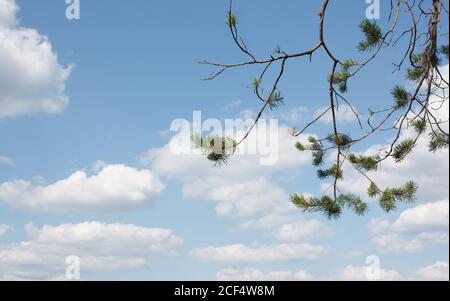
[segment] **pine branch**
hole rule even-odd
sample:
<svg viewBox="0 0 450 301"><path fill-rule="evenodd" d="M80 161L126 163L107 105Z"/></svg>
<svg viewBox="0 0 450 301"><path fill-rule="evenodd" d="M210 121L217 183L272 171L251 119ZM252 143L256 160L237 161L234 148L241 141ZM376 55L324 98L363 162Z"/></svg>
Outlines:
<svg viewBox="0 0 450 301"><path fill-rule="evenodd" d="M366 19L361 22L359 27L364 34L365 36L365 40L361 42L360 43L358 47L359 50L363 52L368 51L370 51L378 47L382 42L382 40L383 36L380 28L376 22L374 21L372 22Z"/></svg>
<svg viewBox="0 0 450 301"><path fill-rule="evenodd" d="M437 133L433 132L430 134L429 149L432 152L436 152L443 149L449 148L449 136L444 134L445 133Z"/></svg>
<svg viewBox="0 0 450 301"><path fill-rule="evenodd" d="M404 108L405 106L409 104L410 100L410 96L409 94L404 87L398 86L397 86L392 89L391 93L395 100L395 108L398 109Z"/></svg>
<svg viewBox="0 0 450 301"><path fill-rule="evenodd" d="M349 156L348 154L348 158L352 164L354 164L357 168L362 169L366 171L374 171L378 169L379 161L380 161L380 157L379 155L369 156L361 156L363 155L358 156L354 154L350 154Z"/></svg>
<svg viewBox="0 0 450 301"><path fill-rule="evenodd" d="M321 198L307 198L302 195L298 194L292 194L291 197L291 202L299 208L308 213L319 212L325 215L330 219L336 219L340 217L342 213L342 209L338 203L333 201L330 197L324 196Z"/></svg>
<svg viewBox="0 0 450 301"><path fill-rule="evenodd" d="M399 188L395 188L387 189L382 192L380 200L380 206L387 212L397 209L397 202L402 202L411 203L415 201L418 188L417 184L411 181L406 183L406 184Z"/></svg>
<svg viewBox="0 0 450 301"><path fill-rule="evenodd" d="M395 147L393 151L392 156L395 160L398 163L404 160L405 157L412 152L416 142L413 140L408 138L403 141L397 145Z"/></svg>
<svg viewBox="0 0 450 301"><path fill-rule="evenodd" d="M338 200L342 207L346 207L354 211L355 213L356 214L360 216L365 215L368 211L368 207L367 203L363 202L361 198L360 197L350 193L348 194L341 194L338 199Z"/></svg>

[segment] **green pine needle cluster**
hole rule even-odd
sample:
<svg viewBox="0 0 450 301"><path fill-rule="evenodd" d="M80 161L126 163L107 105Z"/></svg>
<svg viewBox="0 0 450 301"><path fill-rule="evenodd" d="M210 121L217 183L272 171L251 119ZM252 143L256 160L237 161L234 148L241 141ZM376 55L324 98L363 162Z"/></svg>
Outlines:
<svg viewBox="0 0 450 301"><path fill-rule="evenodd" d="M422 134L427 128L427 122L425 118L419 118L421 119L416 119L412 121L409 123L411 127L415 130L417 134Z"/></svg>
<svg viewBox="0 0 450 301"><path fill-rule="evenodd" d="M442 45L439 50L439 52L447 57L448 60L449 58L449 45Z"/></svg>
<svg viewBox="0 0 450 301"><path fill-rule="evenodd" d="M381 29L375 21L372 22L366 19L361 22L359 26L361 30L364 34L365 36L365 40L360 42L358 47L359 51L365 52L366 51L370 51L380 46L383 41L382 40L383 38Z"/></svg>
<svg viewBox="0 0 450 301"><path fill-rule="evenodd" d="M441 61L436 51L432 56L431 59L426 59L428 58L424 55L413 54L412 58L413 66L407 70L406 74L406 78L411 81L416 82L423 78L425 76L429 66L431 63L431 66L436 67L440 64Z"/></svg>
<svg viewBox="0 0 450 301"><path fill-rule="evenodd" d="M380 157L379 155L367 156L351 154L348 157L349 161L355 166L359 169L367 171L374 171L378 169L378 166L380 161Z"/></svg>
<svg viewBox="0 0 450 301"><path fill-rule="evenodd" d="M358 215L363 215L367 213L368 209L368 205L364 202L357 196L353 194L341 194L335 202L331 197L325 196L320 198L306 197L300 194L292 194L291 199L292 203L305 212L312 213L318 212L323 214L331 220L334 219L338 219L341 215L344 208L347 208L353 211Z"/></svg>
<svg viewBox="0 0 450 301"><path fill-rule="evenodd" d="M372 194L368 193L373 197L379 196L379 202L382 209L388 213L396 209L398 202L413 203L415 201L418 188L417 183L410 181L401 187L397 188L389 188L381 192L378 190ZM371 192L370 189L369 187L369 192Z"/></svg>
<svg viewBox="0 0 450 301"><path fill-rule="evenodd" d="M439 150L446 149L444 148L449 148L449 136L448 136L443 133L439 132L434 132L430 133L429 150L432 152L436 152Z"/></svg>
<svg viewBox="0 0 450 301"><path fill-rule="evenodd" d="M395 146L392 153L392 156L395 160L398 163L404 160L407 155L411 153L415 145L415 141L411 139L408 138L406 139Z"/></svg>
<svg viewBox="0 0 450 301"><path fill-rule="evenodd" d="M326 139L327 141L336 147L338 147L342 150L345 150L349 148L351 143L354 141L352 139L349 135L345 134L339 134L339 132L336 136L336 134L329 134Z"/></svg>
<svg viewBox="0 0 450 301"><path fill-rule="evenodd" d="M342 194L338 197L338 201L341 206L341 207L345 207L349 209L354 211L356 215L362 216L366 214L368 210L368 204L362 201L362 199L358 196L354 194L348 193L350 194Z"/></svg>
<svg viewBox="0 0 450 301"><path fill-rule="evenodd" d="M413 81L418 81L423 77L425 70L425 68L421 67L415 67L413 68L409 68L406 73L406 76L408 80Z"/></svg>
<svg viewBox="0 0 450 301"><path fill-rule="evenodd" d="M331 167L331 168L323 170L324 169L319 169L317 172L317 174L318 178L322 179L326 179L332 177L336 179L343 179L343 173L342 169L335 164Z"/></svg>
<svg viewBox="0 0 450 301"><path fill-rule="evenodd" d="M312 136L311 135L308 139L309 145L305 145L299 142L297 142L295 146L298 150L302 152L307 151L311 151L312 153L313 165L317 167L322 165L323 163L323 159L325 154L324 150L322 146L316 138Z"/></svg>
<svg viewBox="0 0 450 301"><path fill-rule="evenodd" d="M331 198L327 196L323 196L322 198L309 198L304 196L300 194L292 194L291 199L292 203L305 212L311 213L318 212L325 214L329 219L338 219L342 213L342 209L340 205Z"/></svg>
<svg viewBox="0 0 450 301"><path fill-rule="evenodd" d="M371 182L369 187L367 191L368 196L371 198L373 198L377 196L381 191L378 187L374 182Z"/></svg>
<svg viewBox="0 0 450 301"><path fill-rule="evenodd" d="M332 76L330 74L328 77L328 81L333 83L333 84L338 86L339 92L344 93L348 91L348 80L353 74L350 69L353 67L358 65L358 62L357 62L353 60L349 59L340 64L341 69Z"/></svg>
<svg viewBox="0 0 450 301"><path fill-rule="evenodd" d="M273 110L280 106L280 105L284 104L283 99L284 101L284 98L279 90L276 90L272 92L268 99L268 104L271 110Z"/></svg>
<svg viewBox="0 0 450 301"><path fill-rule="evenodd" d="M404 87L399 86L395 86L391 91L391 95L392 95L395 101L395 107L396 109L400 109L405 107L409 104L410 100L410 96L409 94Z"/></svg>

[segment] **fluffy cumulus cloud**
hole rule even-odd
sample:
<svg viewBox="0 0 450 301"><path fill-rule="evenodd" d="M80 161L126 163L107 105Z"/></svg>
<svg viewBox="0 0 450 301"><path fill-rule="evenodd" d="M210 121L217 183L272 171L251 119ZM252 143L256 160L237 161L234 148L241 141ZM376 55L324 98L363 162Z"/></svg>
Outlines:
<svg viewBox="0 0 450 301"><path fill-rule="evenodd" d="M303 270L293 273L289 271L282 271L264 272L258 269L252 268L237 269L230 268L218 271L215 278L219 281L309 281L314 279L314 276L307 272Z"/></svg>
<svg viewBox="0 0 450 301"><path fill-rule="evenodd" d="M65 274L65 261L68 256L76 256L80 259L81 273L95 271L99 272L133 268L145 267L151 264L151 259L159 254L173 252L176 247L182 243L182 239L176 236L173 231L168 229L146 228L128 224L109 224L97 222L87 222L76 224L64 224L57 226L45 226L41 228L37 228L30 224L25 227L29 240L21 243L0 246L0 280L43 279L62 279Z"/></svg>
<svg viewBox="0 0 450 301"><path fill-rule="evenodd" d="M191 252L192 255L199 260L205 262L233 262L237 263L242 262L260 262L281 261L301 259L314 260L320 258L326 251L324 247L319 245L305 244L287 244L265 245L248 246L241 244L236 244L234 245L228 245L220 247L211 247L196 249Z"/></svg>
<svg viewBox="0 0 450 301"><path fill-rule="evenodd" d="M449 281L449 262L447 261L439 261L434 264L420 268L413 274L412 279L416 280L429 281Z"/></svg>
<svg viewBox="0 0 450 301"><path fill-rule="evenodd" d="M430 203L419 205L413 208L408 209L402 213L392 226L396 231L405 233L414 232L420 232L438 230L447 230L449 226L449 201L439 201L441 202Z"/></svg>
<svg viewBox="0 0 450 301"><path fill-rule="evenodd" d="M19 9L14 0L0 0L0 67L0 112L0 118L22 114L30 114L40 112L55 113L60 112L67 106L69 99L65 94L65 83L71 72L72 66L67 67L61 66L49 40L34 29L19 27L16 15Z"/></svg>
<svg viewBox="0 0 450 301"><path fill-rule="evenodd" d="M384 217L371 219L368 225L368 230L374 234L374 241L379 250L383 252L392 252L396 253L407 252L415 252L423 250L427 245L434 244L448 244L449 238L449 201L436 202L419 205L413 208L408 209L401 213L395 221L391 222L388 218Z"/></svg>
<svg viewBox="0 0 450 301"><path fill-rule="evenodd" d="M47 211L57 211L91 213L108 213L124 211L150 205L164 188L164 186L155 174L148 170L140 170L122 165L108 165L99 167L95 174L89 175L83 171L77 171L67 178L46 186L36 185L29 181L19 180L0 183L0 200L12 206L34 210Z"/></svg>
<svg viewBox="0 0 450 301"><path fill-rule="evenodd" d="M1 237L7 234L11 229L11 227L7 225L1 224L0 225L0 237Z"/></svg>

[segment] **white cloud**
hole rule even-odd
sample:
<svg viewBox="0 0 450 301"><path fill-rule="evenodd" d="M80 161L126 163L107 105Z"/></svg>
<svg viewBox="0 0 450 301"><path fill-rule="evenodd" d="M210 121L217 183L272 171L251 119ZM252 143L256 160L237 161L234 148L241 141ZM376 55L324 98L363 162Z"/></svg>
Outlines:
<svg viewBox="0 0 450 301"><path fill-rule="evenodd" d="M392 252L396 253L407 252L415 252L423 250L427 245L434 244L446 244L449 240L449 201L441 201L432 203L422 204L404 211L395 221L391 222L385 217L371 219L368 225L368 230L374 235L374 241L378 248L382 252Z"/></svg>
<svg viewBox="0 0 450 301"><path fill-rule="evenodd" d="M249 247L242 244L237 244L218 247L210 247L192 250L191 254L197 259L204 262L259 262L282 261L300 259L312 260L317 259L325 252L325 248L319 245L303 244L289 244L267 245L260 245Z"/></svg>
<svg viewBox="0 0 450 301"><path fill-rule="evenodd" d="M303 123L310 118L308 115L309 110L307 107L301 106L292 109L284 113L280 113L280 118L286 121L288 125L295 126L299 127L299 124Z"/></svg>
<svg viewBox="0 0 450 301"><path fill-rule="evenodd" d="M402 213L392 226L396 231L405 233L414 232L420 232L434 230L448 230L449 226L449 201L441 201L439 202L423 204L407 210Z"/></svg>
<svg viewBox="0 0 450 301"><path fill-rule="evenodd" d="M294 274L294 280L301 281L310 281L314 279L314 276L308 272L303 270L300 270Z"/></svg>
<svg viewBox="0 0 450 301"><path fill-rule="evenodd" d="M416 280L429 281L448 281L449 279L449 263L448 262L440 261L432 265L420 268L414 273L412 279Z"/></svg>
<svg viewBox="0 0 450 301"><path fill-rule="evenodd" d="M11 227L7 225L1 224L0 225L0 237L1 237L7 234L11 229Z"/></svg>
<svg viewBox="0 0 450 301"><path fill-rule="evenodd" d="M271 272L265 273L257 269L248 268L246 269L224 269L219 271L216 275L216 279L219 281L286 281L290 280L292 276L290 272L282 271Z"/></svg>
<svg viewBox="0 0 450 301"><path fill-rule="evenodd" d="M386 218L388 217L382 216L384 217L374 218L370 219L370 220L367 226L368 231L373 234L378 234L385 233L390 228L391 224L391 222Z"/></svg>
<svg viewBox="0 0 450 301"><path fill-rule="evenodd" d="M14 0L0 0L0 27L7 27L16 25L17 21L15 16L19 10L19 8L15 2Z"/></svg>
<svg viewBox="0 0 450 301"><path fill-rule="evenodd" d="M266 273L258 269L250 268L243 269L224 269L219 271L216 275L216 279L219 281L290 281L294 280L301 281L308 281L314 279L313 275L307 272L302 270L295 273L288 271L275 271Z"/></svg>
<svg viewBox="0 0 450 301"><path fill-rule="evenodd" d="M449 238L448 229L446 229L447 232L423 232L418 234L418 238L427 243L432 244L448 244L449 240Z"/></svg>
<svg viewBox="0 0 450 301"><path fill-rule="evenodd" d="M107 213L128 210L150 205L163 189L164 186L155 174L148 170L139 170L123 165L109 165L103 167L95 174L91 176L82 171L77 171L67 178L46 186L37 186L28 181L20 180L0 183L0 199L12 206L34 210L49 211L57 211L91 213Z"/></svg>
<svg viewBox="0 0 450 301"><path fill-rule="evenodd" d="M336 118L337 122L342 123L349 123L357 121L357 118L355 114L351 108L347 105L340 105L336 111L335 110ZM331 110L328 110L328 111L319 121L323 123L332 123L333 119ZM314 117L318 117L326 111L328 107L320 107L316 112Z"/></svg>
<svg viewBox="0 0 450 301"><path fill-rule="evenodd" d="M273 233L273 237L279 240L290 242L300 242L311 241L325 236L329 236L332 232L330 228L323 223L317 220L300 220L300 221L289 223L283 224L276 228Z"/></svg>
<svg viewBox="0 0 450 301"><path fill-rule="evenodd" d="M374 239L375 245L376 243L378 249L382 252L391 252L395 253L408 252L415 252L423 250L424 246L424 242L418 238L408 239L403 237L398 234L387 234L383 235L377 236Z"/></svg>
<svg viewBox="0 0 450 301"><path fill-rule="evenodd" d="M378 272L379 272L378 279L371 279L376 276L374 274L372 277L371 270L368 270L369 266L355 266L349 265L344 268L337 273L337 275L333 276L331 280L348 281L368 281L372 280L385 281L397 281L402 279L402 277L397 271L393 270L387 270L380 268Z"/></svg>
<svg viewBox="0 0 450 301"><path fill-rule="evenodd" d="M5 164L3 165L8 165L13 166L14 164L14 160L9 157L5 156L0 156L0 165Z"/></svg>
<svg viewBox="0 0 450 301"><path fill-rule="evenodd" d="M42 35L34 29L19 27L16 15L18 8L14 0L0 0L0 63L1 67L0 72L0 118L22 114L29 114L41 112L52 113L59 113L67 106L69 99L65 94L65 83L71 73L72 65L66 68L60 65L56 54L53 50L50 42L47 37Z"/></svg>
<svg viewBox="0 0 450 301"><path fill-rule="evenodd" d="M220 216L234 216L232 215L246 216L262 212L275 205L276 202L282 199L289 199L282 189L271 183L267 178L255 176L254 180L247 180L239 182L218 177L212 177L205 179L190 180L188 185L184 186L184 194L188 199L205 198L218 203L216 207L216 213Z"/></svg>
<svg viewBox="0 0 450 301"><path fill-rule="evenodd" d="M351 258L360 257L364 255L364 252L358 250L354 250L350 252L345 254L344 257L347 258Z"/></svg>
<svg viewBox="0 0 450 301"><path fill-rule="evenodd" d="M293 222L299 217L292 214L286 214L286 208L276 208L276 209L258 218L248 220L240 224L240 228L244 230L265 230L270 229L283 224Z"/></svg>
<svg viewBox="0 0 450 301"><path fill-rule="evenodd" d="M0 279L6 280L27 279L49 279L64 276L65 266L65 257L70 256L78 256L82 267L81 271L107 271L143 267L147 266L153 257L159 254L170 252L176 247L182 243L182 239L178 237L169 229L146 228L128 224L109 224L97 222L88 222L76 224L65 224L57 226L45 226L40 229L30 224L25 227L30 241L0 246Z"/></svg>

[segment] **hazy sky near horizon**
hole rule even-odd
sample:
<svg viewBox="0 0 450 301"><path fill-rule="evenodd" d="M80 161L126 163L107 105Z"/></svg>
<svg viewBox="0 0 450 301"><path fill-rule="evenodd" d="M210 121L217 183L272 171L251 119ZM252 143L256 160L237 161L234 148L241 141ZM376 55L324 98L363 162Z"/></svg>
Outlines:
<svg viewBox="0 0 450 301"><path fill-rule="evenodd" d="M432 155L424 140L404 163L396 165L389 161L374 176L384 185L400 185L413 178L420 186L417 203L402 206L388 216L370 199L370 214L360 218L347 211L338 221L330 221L318 214L304 214L289 203L289 193L296 192L320 195L327 185L317 179L309 156L293 149L298 140L288 135L288 128L305 124L327 105L327 75L332 67L323 53L290 62L280 85L286 104L268 116L279 121L277 160L274 166L260 166L258 155L235 156L226 167L216 168L201 155L174 155L172 147L179 137L169 130L172 121L182 118L192 123L193 111L201 111L203 120L252 117L260 107L249 86L260 69L253 68L228 71L215 81L202 81L213 69L197 62L207 59L228 63L245 59L234 45L225 22L228 1L81 0L81 20L67 20L65 0L0 0L0 280L31 279L64 279L67 256L79 256L81 263L81 279L93 280L366 280L366 268L375 255L379 260L382 280L448 279L449 225L448 150ZM264 58L278 46L287 52L306 50L317 42L319 1L270 0L250 1L235 0L240 31L248 47ZM390 90L395 83L407 85L401 72L392 73L392 63L403 56L397 49L388 49L351 83L349 94L364 117L369 107L382 108L391 102ZM362 59L356 48L362 37L357 25L365 16L366 4L364 0L331 3L325 25L328 43L338 55ZM349 169L347 179L342 185L348 191L365 194L368 184ZM368 139L357 151L369 151L389 142L388 133ZM339 114L342 127L349 131L356 131L356 119L343 107ZM321 134L331 132L331 124L325 120L308 133ZM386 27L388 7L382 6L380 24ZM442 68L448 79L448 62ZM443 107L442 116L448 116L448 107ZM449 28L447 18L441 28Z"/></svg>

